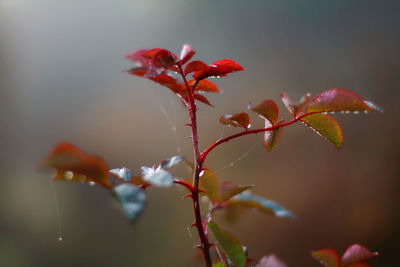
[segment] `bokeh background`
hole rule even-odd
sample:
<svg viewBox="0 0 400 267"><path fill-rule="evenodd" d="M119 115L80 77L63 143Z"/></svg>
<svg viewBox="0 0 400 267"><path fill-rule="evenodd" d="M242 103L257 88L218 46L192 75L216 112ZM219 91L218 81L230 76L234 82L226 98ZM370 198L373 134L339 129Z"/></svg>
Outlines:
<svg viewBox="0 0 400 267"><path fill-rule="evenodd" d="M320 266L309 255L309 251L330 246L342 253L348 245L357 242L383 254L369 262L374 266L399 266L399 147L400 1L347 1L203 1L185 0L163 1L0 0L0 185L0 266L202 266L192 248L196 241L196 233L188 228L193 218L190 201L182 198L184 192L178 188L167 190L152 188L148 189L149 203L146 211L134 226L128 223L116 204L104 189L80 184L50 181L51 173L38 172L38 163L58 141L70 141L89 153L101 155L112 168L127 166L137 173L141 165L149 166L177 153L192 157L186 114L179 102L168 90L146 80L127 75L121 71L132 66L123 56L140 48L163 47L179 53L182 43L189 43L199 52L195 57L209 63L221 58L232 58L244 66L246 71L215 81L225 93L209 97L216 109L200 104L200 141L203 148L220 136L235 132L218 124L218 117L225 113L245 111L247 104L270 98L279 102L279 93L284 92L297 99L307 92L315 94L329 88L348 88L383 107L385 114L355 115L337 115L345 134L343 148L338 150L301 124L287 128L276 150L270 153L262 147L259 135L234 141L215 150L205 164L218 172L219 179L256 184L254 191L281 203L296 214L295 220L281 219L250 211L234 225L218 220L222 226L232 232L248 247L251 258L258 259L264 254L275 253L291 266ZM189 176L183 166L175 171L180 176ZM252 115L254 127L261 126L262 121ZM290 118L280 102L282 118ZM251 150L246 156L235 162L241 155ZM61 234L63 242L56 241Z"/></svg>

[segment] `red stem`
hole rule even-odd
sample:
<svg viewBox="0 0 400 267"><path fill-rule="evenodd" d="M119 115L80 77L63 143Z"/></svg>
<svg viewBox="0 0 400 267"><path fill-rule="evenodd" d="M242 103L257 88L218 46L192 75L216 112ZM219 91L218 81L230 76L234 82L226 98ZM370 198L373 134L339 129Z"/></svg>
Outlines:
<svg viewBox="0 0 400 267"><path fill-rule="evenodd" d="M303 114L294 118L294 119L288 122L278 125L272 126L272 127L257 129L251 130L247 130L227 137L216 141L214 143L201 153L200 158L202 164L205 160L209 152L219 145L223 143L228 142L233 139L243 136L252 134L256 134L262 132L270 131L285 127L290 125L296 122L305 117L320 112L311 112L309 113Z"/></svg>
<svg viewBox="0 0 400 267"><path fill-rule="evenodd" d="M181 65L178 65L179 72L182 77L188 92L189 104L188 109L190 117L190 125L192 129L192 137L194 157L195 161L195 165L193 173L193 183L194 189L191 195L193 201L193 205L195 216L195 224L197 228L200 239L200 247L203 252L205 262L207 267L211 267L212 265L209 249L210 245L208 241L208 238L204 228L200 209L199 194L199 179L203 161L201 159L201 154L200 154L198 137L197 128L197 122L196 113L197 109L196 104L194 98L194 92L196 87L198 83L196 82L193 86L193 88L190 87L187 81L184 73L182 69Z"/></svg>

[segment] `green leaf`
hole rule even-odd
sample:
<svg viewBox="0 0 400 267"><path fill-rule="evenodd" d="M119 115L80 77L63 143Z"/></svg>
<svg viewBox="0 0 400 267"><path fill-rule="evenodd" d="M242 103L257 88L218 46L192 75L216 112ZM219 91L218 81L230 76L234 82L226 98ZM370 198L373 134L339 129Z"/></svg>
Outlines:
<svg viewBox="0 0 400 267"><path fill-rule="evenodd" d="M233 263L238 267L245 267L246 263L246 256L242 247L238 240L234 236L222 229L211 220L207 225L208 230L212 233L220 247Z"/></svg>
<svg viewBox="0 0 400 267"><path fill-rule="evenodd" d="M245 206L259 209L261 211L269 213L274 215L277 217L286 217L293 218L294 216L292 213L277 203L271 200L262 197L257 195L252 194L248 192L246 192L236 196L229 201L229 204L233 205L238 204L240 204Z"/></svg>
<svg viewBox="0 0 400 267"><path fill-rule="evenodd" d="M340 260L338 255L336 251L330 248L325 248L327 249L323 249L316 251L311 252L312 257L313 257L326 267L339 267L340 265Z"/></svg>
<svg viewBox="0 0 400 267"><path fill-rule="evenodd" d="M334 144L338 148L340 148L343 141L343 135L341 127L335 119L329 115L325 114L315 113L317 114L312 114L301 118L301 121L310 127L323 137Z"/></svg>
<svg viewBox="0 0 400 267"><path fill-rule="evenodd" d="M219 189L218 180L216 176L213 171L209 170L211 169L204 168L203 171L200 176L200 182L202 186L206 192L206 194L212 202L214 202L218 201L218 193Z"/></svg>
<svg viewBox="0 0 400 267"><path fill-rule="evenodd" d="M278 128L271 131L267 131L264 133L264 137L263 144L265 148L269 151L272 151L279 141L283 132L283 126L282 128ZM270 122L269 120L265 120L265 128L269 128L273 126ZM282 120L275 125L278 126L284 124L284 121Z"/></svg>
<svg viewBox="0 0 400 267"><path fill-rule="evenodd" d="M162 161L160 165L162 169L169 169L173 167L179 163L183 160L183 157L181 156L174 156L170 158Z"/></svg>
<svg viewBox="0 0 400 267"><path fill-rule="evenodd" d="M144 209L147 199L145 192L140 188L131 184L122 184L113 188L112 193L121 206L126 215L131 222L135 222Z"/></svg>
<svg viewBox="0 0 400 267"><path fill-rule="evenodd" d="M250 121L249 117L247 113L240 113L232 114L230 113L220 117L219 122L225 125L227 125L237 127L243 127L247 130L248 129L250 125Z"/></svg>
<svg viewBox="0 0 400 267"><path fill-rule="evenodd" d="M321 93L314 98L310 101L306 108L306 113L317 112L362 112L379 111L383 111L371 102L365 101L358 95L351 91L344 89L330 89Z"/></svg>
<svg viewBox="0 0 400 267"><path fill-rule="evenodd" d="M242 193L242 192L251 188L255 186L253 185L237 185L233 183L235 182L229 181L225 181L221 183L219 191L218 202L222 202L227 200L238 194Z"/></svg>
<svg viewBox="0 0 400 267"><path fill-rule="evenodd" d="M214 264L213 263L213 267L225 267L223 263L222 262L218 262Z"/></svg>
<svg viewBox="0 0 400 267"><path fill-rule="evenodd" d="M268 120L274 125L278 119L279 111L277 104L272 100L264 100L264 101L256 106L252 106L251 103L248 108L260 115L263 118Z"/></svg>
<svg viewBox="0 0 400 267"><path fill-rule="evenodd" d="M153 185L160 187L171 187L174 183L174 178L171 173L159 167L155 168L154 167L152 168L143 166L141 169L143 176L143 180Z"/></svg>
<svg viewBox="0 0 400 267"><path fill-rule="evenodd" d="M129 169L125 167L123 167L121 168L113 169L109 171L112 175L116 175L120 179L126 182L130 182L133 177L134 176L132 171Z"/></svg>

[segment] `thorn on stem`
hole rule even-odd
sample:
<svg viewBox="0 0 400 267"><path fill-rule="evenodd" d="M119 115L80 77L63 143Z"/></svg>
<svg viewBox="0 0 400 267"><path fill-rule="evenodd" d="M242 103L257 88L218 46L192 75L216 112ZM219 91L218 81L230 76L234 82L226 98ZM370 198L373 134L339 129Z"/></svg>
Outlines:
<svg viewBox="0 0 400 267"><path fill-rule="evenodd" d="M189 198L187 197L193 198L193 194L191 193L188 194L183 197L185 198Z"/></svg>

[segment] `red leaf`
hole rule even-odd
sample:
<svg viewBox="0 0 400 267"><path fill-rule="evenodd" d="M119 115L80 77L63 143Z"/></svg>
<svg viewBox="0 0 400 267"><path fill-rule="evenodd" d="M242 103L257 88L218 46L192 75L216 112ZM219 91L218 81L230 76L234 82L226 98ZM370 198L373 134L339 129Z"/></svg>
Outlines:
<svg viewBox="0 0 400 267"><path fill-rule="evenodd" d="M155 82L167 87L177 94L181 94L183 91L183 89L181 85L177 83L177 81L171 76L163 74L160 74L160 75L153 77L149 77L149 79Z"/></svg>
<svg viewBox="0 0 400 267"><path fill-rule="evenodd" d="M258 105L253 107L254 106L249 105L249 109L257 113L263 118L268 120L274 125L278 119L279 111L277 104L272 100L264 100L263 102Z"/></svg>
<svg viewBox="0 0 400 267"><path fill-rule="evenodd" d="M326 114L316 113L301 118L302 123L303 122L317 132L317 133L331 142L338 148L340 148L343 141L343 134L340 126L336 120L331 116Z"/></svg>
<svg viewBox="0 0 400 267"><path fill-rule="evenodd" d="M349 247L343 255L341 261L342 261L342 265L345 265L362 261L376 256L380 256L378 252L370 252L367 248L362 246L358 244L353 244L353 245Z"/></svg>
<svg viewBox="0 0 400 267"><path fill-rule="evenodd" d="M194 99L195 99L199 101L212 107L214 107L205 96L201 95L196 93L195 95L194 93Z"/></svg>
<svg viewBox="0 0 400 267"><path fill-rule="evenodd" d="M263 256L259 262L257 263L256 267L287 267L287 266L283 261L273 254L267 256Z"/></svg>
<svg viewBox="0 0 400 267"><path fill-rule="evenodd" d="M237 127L243 127L247 130L248 129L250 125L250 121L249 117L247 113L237 113L235 114L227 114L225 115L220 117L219 121L223 124L232 126Z"/></svg>
<svg viewBox="0 0 400 267"><path fill-rule="evenodd" d="M220 60L213 63L206 69L196 71L193 76L195 80L201 80L210 77L221 77L233 72L244 70L244 68L234 61L229 59L222 59L224 60Z"/></svg>
<svg viewBox="0 0 400 267"><path fill-rule="evenodd" d="M127 72L132 75L136 75L142 77L144 77L145 76L147 72L147 68L143 67L136 67L126 71Z"/></svg>
<svg viewBox="0 0 400 267"><path fill-rule="evenodd" d="M296 102L291 100L285 93L283 93L280 95L283 102L291 114L295 117L302 112L304 105L308 102L311 95L312 94L308 93L302 97L299 101Z"/></svg>
<svg viewBox="0 0 400 267"><path fill-rule="evenodd" d="M228 73L245 70L244 69L241 65L240 65L234 61L229 59L221 59L223 60L219 60L213 63L212 62L212 66L217 66L220 71Z"/></svg>
<svg viewBox="0 0 400 267"><path fill-rule="evenodd" d="M177 60L177 57L171 52L167 50L163 49L161 49L157 53L156 52L152 58L152 67L158 68L159 69L163 68L167 68L171 67L176 64Z"/></svg>
<svg viewBox="0 0 400 267"><path fill-rule="evenodd" d="M311 255L323 265L326 267L340 267L340 260L338 255L336 251L330 248L325 248L327 249L323 249L316 251L311 252Z"/></svg>
<svg viewBox="0 0 400 267"><path fill-rule="evenodd" d="M48 169L55 169L57 172L54 179L59 180L66 180L84 182L95 182L109 187L111 185L109 177L109 171L108 164L100 157L86 154L77 147L69 143L59 143L52 151L42 163L42 167Z"/></svg>
<svg viewBox="0 0 400 267"><path fill-rule="evenodd" d="M151 59L153 58L155 54L162 50L163 50L165 49L157 48L153 48L155 49L150 49L145 51L142 55L142 57L146 58Z"/></svg>
<svg viewBox="0 0 400 267"><path fill-rule="evenodd" d="M331 89L325 91L318 95L310 101L306 108L306 113L315 112L360 112L381 111L379 108L369 101L365 102L360 96L351 91L344 89Z"/></svg>
<svg viewBox="0 0 400 267"><path fill-rule="evenodd" d="M266 131L264 135L263 145L268 151L272 151L279 141L283 132L283 128L279 128L270 131ZM270 122L269 120L265 119L265 128L269 128L273 126ZM278 126L284 123L283 119L282 121L277 122L276 126Z"/></svg>
<svg viewBox="0 0 400 267"><path fill-rule="evenodd" d="M218 93L220 92L218 88L213 82L206 80L203 80L199 81L197 86L195 89L196 91L201 92L214 93ZM195 80L191 80L187 83L192 87L195 83L196 82Z"/></svg>
<svg viewBox="0 0 400 267"><path fill-rule="evenodd" d="M186 66L184 71L186 75L192 72L196 71L200 71L209 69L209 66L204 63L205 62L199 61L193 61L186 65Z"/></svg>
<svg viewBox="0 0 400 267"><path fill-rule="evenodd" d="M189 44L184 44L181 51L180 60L180 64L183 65L189 61L196 53L197 52L193 50Z"/></svg>

